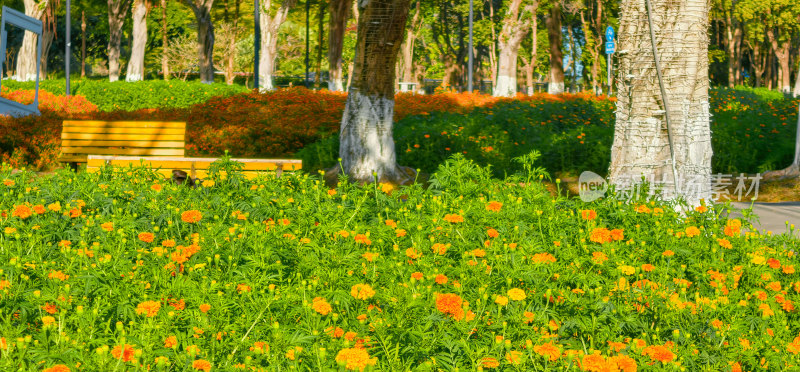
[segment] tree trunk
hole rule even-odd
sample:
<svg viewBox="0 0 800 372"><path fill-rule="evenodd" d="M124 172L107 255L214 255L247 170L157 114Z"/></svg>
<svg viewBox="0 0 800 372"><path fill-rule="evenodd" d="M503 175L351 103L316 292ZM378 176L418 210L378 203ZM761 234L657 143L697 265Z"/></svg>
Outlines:
<svg viewBox="0 0 800 372"><path fill-rule="evenodd" d="M358 32L352 84L346 103L340 130L340 152L342 172L350 177L351 182L373 182L376 177L379 182L406 183L411 176L396 163L395 145L393 140L394 74L398 52L402 42L409 10L410 0L367 0L358 2L361 12L358 24Z"/></svg>
<svg viewBox="0 0 800 372"><path fill-rule="evenodd" d="M778 85L782 93L791 93L790 68L790 52L791 40L779 40L779 37L775 33L774 29L771 28L767 30L766 34L775 57L778 61Z"/></svg>
<svg viewBox="0 0 800 372"><path fill-rule="evenodd" d="M532 34L532 45L531 50L530 61L526 64L525 68L527 88L527 95L534 95L534 79L533 77L537 61L538 55L538 19L535 14L532 17L532 22L531 26Z"/></svg>
<svg viewBox="0 0 800 372"><path fill-rule="evenodd" d="M798 98L796 97L800 97L800 65L798 65L798 71L795 77L795 83L793 91L793 97Z"/></svg>
<svg viewBox="0 0 800 372"><path fill-rule="evenodd" d="M559 2L555 2L550 11L546 19L546 25L548 30L548 34L550 54L550 70L548 88L548 93L553 94L559 94L564 92L564 75L562 45L562 41L561 37L562 33L561 20L561 6Z"/></svg>
<svg viewBox="0 0 800 372"><path fill-rule="evenodd" d="M109 81L113 82L119 80L120 68L119 64L122 33L122 29L128 10L131 6L131 0L108 0L109 39L108 46L109 72Z"/></svg>
<svg viewBox="0 0 800 372"><path fill-rule="evenodd" d="M44 80L47 79L49 51L54 39L55 33L55 20L49 19L47 18L53 16L54 9L47 9L43 17L43 23L42 48L40 59L40 80ZM54 3L49 3L47 7L52 7Z"/></svg>
<svg viewBox="0 0 800 372"><path fill-rule="evenodd" d="M280 7L274 16L270 15L270 9L272 0L261 1L260 17L261 43L260 47L261 51L259 62L259 88L262 92L274 89L272 78L275 58L277 54L278 31L281 25L285 22L288 12L295 4L297 0L283 0Z"/></svg>
<svg viewBox="0 0 800 372"><path fill-rule="evenodd" d="M321 0L318 5L318 27L317 52L315 70L315 87L319 88L322 81L321 73L323 44L324 40L324 17L325 3Z"/></svg>
<svg viewBox="0 0 800 372"><path fill-rule="evenodd" d="M236 36L239 31L238 27L240 14L241 0L234 0L235 2L233 18L233 27L234 33L229 39L229 43L228 50L231 52L227 54L226 63L226 71L225 76L227 85L233 85L235 77L235 60L237 56L236 49ZM227 2L226 4L226 14L227 12Z"/></svg>
<svg viewBox="0 0 800 372"><path fill-rule="evenodd" d="M135 81L140 81L144 79L144 65L145 49L147 41L147 25L146 21L149 5L146 0L135 0L133 7L133 42L130 61L129 60L126 76L126 81L130 82Z"/></svg>
<svg viewBox="0 0 800 372"><path fill-rule="evenodd" d="M86 28L85 11L82 11L81 20L81 27L82 33L81 40L81 76L83 79L86 75L85 63L86 57Z"/></svg>
<svg viewBox="0 0 800 372"><path fill-rule="evenodd" d="M762 87L762 76L764 72L765 68L766 58L762 55L761 50L761 43L757 43L749 46L752 51L753 64L752 62L754 81L754 87Z"/></svg>
<svg viewBox="0 0 800 372"><path fill-rule="evenodd" d="M402 81L405 82L409 82L418 83L415 78L414 73L414 66L413 61L414 47L418 30L421 24L420 12L421 10L421 1L417 0L414 14L411 21L410 27L407 28L405 39L401 47L401 61L400 61ZM403 91L406 91L407 86L403 85Z"/></svg>
<svg viewBox="0 0 800 372"><path fill-rule="evenodd" d="M168 46L167 23L167 0L161 0L162 14L162 61L161 59L163 79L168 81L170 77L168 53Z"/></svg>
<svg viewBox="0 0 800 372"><path fill-rule="evenodd" d="M17 55L17 61L15 75L14 79L21 81L31 81L36 79L37 70L36 69L38 36L31 32L26 31L24 34L22 45ZM48 0L24 0L25 14L33 18L41 20L44 14L45 7L47 6Z"/></svg>
<svg viewBox="0 0 800 372"><path fill-rule="evenodd" d="M491 31L491 39L489 45L489 56L490 74L490 78L492 82L492 91L494 91L497 84L497 73L498 69L497 52L497 37L495 28L494 13L494 1L489 1L489 16Z"/></svg>
<svg viewBox="0 0 800 372"><path fill-rule="evenodd" d="M497 83L494 90L494 96L499 97L513 97L517 92L517 66L518 52L522 41L530 31L531 20L530 14L534 15L538 6L537 0L521 9L522 0L512 0L508 7L508 10L504 19L499 39L499 44L500 54L498 60L498 66Z"/></svg>
<svg viewBox="0 0 800 372"><path fill-rule="evenodd" d="M198 30L198 57L200 74L200 78L203 83L210 84L214 82L214 68L213 57L214 35L214 29L211 17L211 10L214 0L183 0L183 2L191 8L195 16Z"/></svg>
<svg viewBox="0 0 800 372"><path fill-rule="evenodd" d="M344 91L342 68L342 54L345 30L346 30L348 16L351 0L329 0L329 27L328 50L329 76L328 89L332 91Z"/></svg>
<svg viewBox="0 0 800 372"><path fill-rule="evenodd" d="M609 176L611 183L618 185L618 190L629 187L643 176L652 182L662 183L665 200L683 196L690 206L698 205L701 200L710 201L711 157L708 62L708 15L709 2L705 0L651 0L653 26L667 97L663 99L659 87L645 2L638 0L622 0L618 49L629 51L620 56L616 121ZM674 167L671 159L669 137L671 131L675 160ZM666 124L667 112L670 122Z"/></svg>

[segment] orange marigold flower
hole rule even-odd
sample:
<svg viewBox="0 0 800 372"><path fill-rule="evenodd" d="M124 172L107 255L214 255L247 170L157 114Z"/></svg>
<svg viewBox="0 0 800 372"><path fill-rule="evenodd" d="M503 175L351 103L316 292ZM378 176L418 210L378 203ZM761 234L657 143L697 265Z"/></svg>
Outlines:
<svg viewBox="0 0 800 372"><path fill-rule="evenodd" d="M593 210L581 210L581 215L582 219L587 220L592 220L596 218L597 217L597 213Z"/></svg>
<svg viewBox="0 0 800 372"><path fill-rule="evenodd" d="M251 291L251 287L248 285L242 283L237 285L237 291L240 292L247 292Z"/></svg>
<svg viewBox="0 0 800 372"><path fill-rule="evenodd" d="M464 315L464 311L462 307L463 301L459 295L455 294L436 294L436 309L445 314L450 315L453 319L458 320L463 319Z"/></svg>
<svg viewBox="0 0 800 372"><path fill-rule="evenodd" d="M603 244L608 243L612 241L611 231L605 228L594 228L590 234L590 241L597 243Z"/></svg>
<svg viewBox="0 0 800 372"><path fill-rule="evenodd" d="M614 229L610 231L610 235L612 239L612 240L617 241L623 240L624 238L624 230L622 229Z"/></svg>
<svg viewBox="0 0 800 372"><path fill-rule="evenodd" d="M593 252L593 256L592 261L596 264L600 265L604 263L608 258L603 252Z"/></svg>
<svg viewBox="0 0 800 372"><path fill-rule="evenodd" d="M70 368L67 366L63 364L59 364L52 367L43 370L43 372L70 372Z"/></svg>
<svg viewBox="0 0 800 372"><path fill-rule="evenodd" d="M411 278L417 280L417 281L422 280L424 276L423 273L419 272L415 272L411 274Z"/></svg>
<svg viewBox="0 0 800 372"><path fill-rule="evenodd" d="M164 347L167 348L174 348L178 344L176 336L172 335L171 335L167 337L164 342Z"/></svg>
<svg viewBox="0 0 800 372"><path fill-rule="evenodd" d="M202 215L200 211L196 210L190 210L183 212L181 215L181 219L183 222L190 223L195 223L199 222L202 218Z"/></svg>
<svg viewBox="0 0 800 372"><path fill-rule="evenodd" d="M127 362L132 361L135 353L134 345L125 344L123 345L118 345L113 348L111 353L114 358L122 360L123 362Z"/></svg>
<svg viewBox="0 0 800 372"><path fill-rule="evenodd" d="M615 370L621 372L636 372L638 367L636 361L632 358L626 355L616 355L608 358L608 363L611 370ZM616 365L616 369L612 368Z"/></svg>
<svg viewBox="0 0 800 372"><path fill-rule="evenodd" d="M606 359L598 352L586 355L582 359L581 366L581 370L585 371L598 372L603 372L609 370Z"/></svg>
<svg viewBox="0 0 800 372"><path fill-rule="evenodd" d="M192 366L195 370L201 370L206 372L210 371L212 366L210 362L202 359L197 360L193 361Z"/></svg>
<svg viewBox="0 0 800 372"><path fill-rule="evenodd" d="M13 212L12 211L12 216L22 218L20 219L25 219L31 216L33 212L32 213L32 209L25 205L17 205L16 207L15 205Z"/></svg>
<svg viewBox="0 0 800 372"><path fill-rule="evenodd" d="M490 357L485 357L480 360L480 365L482 368L493 369L499 367L499 362L497 359Z"/></svg>
<svg viewBox="0 0 800 372"><path fill-rule="evenodd" d="M421 257L422 253L414 248L413 247L406 249L405 253L407 257L413 260L418 258Z"/></svg>
<svg viewBox="0 0 800 372"><path fill-rule="evenodd" d="M257 341L259 342L255 342L253 347L250 347L250 351L253 351L259 354L265 353L269 351L269 345L265 342Z"/></svg>
<svg viewBox="0 0 800 372"><path fill-rule="evenodd" d="M711 321L711 324L714 328L719 329L722 327L723 323L723 322L718 319L715 319Z"/></svg>
<svg viewBox="0 0 800 372"><path fill-rule="evenodd" d="M362 371L369 366L373 366L377 364L377 358L371 358L368 352L364 348L356 347L354 348L346 348L339 351L336 356L335 360L339 363L343 364L347 370L358 371Z"/></svg>
<svg viewBox="0 0 800 372"><path fill-rule="evenodd" d="M519 288L513 288L507 291L507 293L509 298L514 301L520 301L525 299L526 297L525 291Z"/></svg>
<svg viewBox="0 0 800 372"><path fill-rule="evenodd" d="M666 250L661 254L665 257L671 257L675 255L674 251L670 250Z"/></svg>
<svg viewBox="0 0 800 372"><path fill-rule="evenodd" d="M506 361L511 364L518 365L522 363L522 352L516 350L512 350L508 352L507 352L505 356Z"/></svg>
<svg viewBox="0 0 800 372"><path fill-rule="evenodd" d="M487 233L490 238L495 238L499 236L499 232L495 229L492 228L488 230Z"/></svg>
<svg viewBox="0 0 800 372"><path fill-rule="evenodd" d="M534 264L545 263L554 263L556 262L556 258L552 255L548 253L536 253L538 254L534 254L531 258L531 260Z"/></svg>
<svg viewBox="0 0 800 372"><path fill-rule="evenodd" d="M768 266L773 269L777 269L780 268L781 264L780 261L774 258L770 258L767 262Z"/></svg>
<svg viewBox="0 0 800 372"><path fill-rule="evenodd" d="M42 309L46 312L50 314L55 314L57 311L57 306L49 302L42 306Z"/></svg>
<svg viewBox="0 0 800 372"><path fill-rule="evenodd" d="M204 303L199 306L200 311L204 313L206 313L211 309L211 305Z"/></svg>
<svg viewBox="0 0 800 372"><path fill-rule="evenodd" d="M433 252L439 255L443 255L445 254L447 250L447 246L445 244L439 243L434 243L432 247Z"/></svg>
<svg viewBox="0 0 800 372"><path fill-rule="evenodd" d="M324 298L320 297L315 297L312 302L312 308L318 313L322 315L326 315L332 311L332 307L331 306Z"/></svg>
<svg viewBox="0 0 800 372"><path fill-rule="evenodd" d="M647 346L643 351L642 354L650 357L654 361L659 361L665 363L675 360L676 356L670 349L665 346L657 345Z"/></svg>
<svg viewBox="0 0 800 372"><path fill-rule="evenodd" d="M722 238L718 238L717 241L720 246L727 249L732 249L732 245L730 241L727 239Z"/></svg>
<svg viewBox="0 0 800 372"><path fill-rule="evenodd" d="M643 264L642 266L641 264L641 269L646 272L650 272L655 268L653 265L649 264Z"/></svg>
<svg viewBox="0 0 800 372"><path fill-rule="evenodd" d="M371 244L371 240L369 239L367 235L363 234L357 234L354 238L355 242L360 244L369 245Z"/></svg>
<svg viewBox="0 0 800 372"><path fill-rule="evenodd" d="M161 303L157 301L144 301L137 306L136 313L140 315L144 314L148 317L152 317L158 314L161 306Z"/></svg>
<svg viewBox="0 0 800 372"><path fill-rule="evenodd" d="M153 233L148 232L145 232L138 234L138 239L144 242L149 243L153 242L154 238L155 237Z"/></svg>
<svg viewBox="0 0 800 372"><path fill-rule="evenodd" d="M708 209L706 206L702 205L701 205L697 207L696 206L695 210L700 213L704 213L709 210Z"/></svg>
<svg viewBox="0 0 800 372"><path fill-rule="evenodd" d="M456 214L447 214L444 218L445 221L452 223L460 223L464 222L464 218L460 215Z"/></svg>
<svg viewBox="0 0 800 372"><path fill-rule="evenodd" d="M57 279L63 281L67 280L70 276L63 273L63 272L59 270L60 271L53 271L49 273L48 278L53 279Z"/></svg>
<svg viewBox="0 0 800 372"><path fill-rule="evenodd" d="M327 330L329 335L334 338L339 338L343 336L345 332L344 331L342 328L338 327L335 328L335 329L332 327Z"/></svg>
<svg viewBox="0 0 800 372"><path fill-rule="evenodd" d="M101 223L101 228L106 231L108 232L113 231L114 227L114 223L112 222L106 222L102 224Z"/></svg>
<svg viewBox="0 0 800 372"><path fill-rule="evenodd" d="M503 203L495 201L490 201L486 206L486 210L494 212L496 212L500 211L503 205Z"/></svg>
<svg viewBox="0 0 800 372"><path fill-rule="evenodd" d="M435 282L438 284L443 285L447 283L448 282L448 278L446 275L442 274L438 274L435 278Z"/></svg>
<svg viewBox="0 0 800 372"><path fill-rule="evenodd" d="M687 237L692 237L700 235L701 232L700 231L697 227L693 226L691 226L685 229L685 233Z"/></svg>
<svg viewBox="0 0 800 372"><path fill-rule="evenodd" d="M648 213L651 211L650 208L645 205L640 205L636 207L635 210L638 213Z"/></svg>
<svg viewBox="0 0 800 372"><path fill-rule="evenodd" d="M537 354L551 361L556 361L561 355L561 349L552 343L545 343L547 344L537 345L533 347L533 351Z"/></svg>
<svg viewBox="0 0 800 372"><path fill-rule="evenodd" d="M170 239L171 240L166 240L162 241L161 245L164 247L169 248L177 246L175 241Z"/></svg>
<svg viewBox="0 0 800 372"><path fill-rule="evenodd" d="M357 284L351 287L351 296L357 299L364 300L371 298L376 294L372 287L368 284Z"/></svg>

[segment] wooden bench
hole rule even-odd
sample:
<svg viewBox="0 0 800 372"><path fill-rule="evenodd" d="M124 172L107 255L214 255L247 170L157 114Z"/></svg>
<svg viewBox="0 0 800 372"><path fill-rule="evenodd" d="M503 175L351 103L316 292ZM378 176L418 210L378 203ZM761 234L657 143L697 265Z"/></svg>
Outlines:
<svg viewBox="0 0 800 372"><path fill-rule="evenodd" d="M103 166L112 165L120 168L142 166L153 169L167 177L171 177L174 169L186 171L194 179L206 179L208 175L208 168L218 158L155 157L115 156L89 155L87 161L87 172L98 172ZM250 180L265 172L276 172L277 178L285 171L296 171L302 169L302 161L293 159L237 159L230 159L243 163L242 174Z"/></svg>
<svg viewBox="0 0 800 372"><path fill-rule="evenodd" d="M172 156L183 157L185 153L185 142L186 122L149 122L127 121L81 121L65 120L61 135L61 154L58 161L69 163L76 170L78 163L86 163L89 155L126 155L149 156Z"/></svg>

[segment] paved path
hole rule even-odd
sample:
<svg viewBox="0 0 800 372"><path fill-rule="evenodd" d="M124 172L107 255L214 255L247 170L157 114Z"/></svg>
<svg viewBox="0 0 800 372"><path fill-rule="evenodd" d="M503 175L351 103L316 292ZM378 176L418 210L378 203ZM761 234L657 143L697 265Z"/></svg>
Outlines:
<svg viewBox="0 0 800 372"><path fill-rule="evenodd" d="M781 234L789 232L785 222L795 225L794 236L800 237L800 202L781 202L777 203L753 203L753 212L758 216L758 221L753 221L754 226L760 230L772 231L773 234ZM749 208L750 203L732 203L737 210L737 212L732 213L732 216L742 216L738 210Z"/></svg>

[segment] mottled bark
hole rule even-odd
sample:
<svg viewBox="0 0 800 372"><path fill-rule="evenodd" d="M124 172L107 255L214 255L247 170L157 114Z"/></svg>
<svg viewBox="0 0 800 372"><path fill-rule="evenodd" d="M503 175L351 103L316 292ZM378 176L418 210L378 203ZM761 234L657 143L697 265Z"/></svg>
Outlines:
<svg viewBox="0 0 800 372"><path fill-rule="evenodd" d="M553 94L559 94L564 92L564 74L562 44L561 5L557 0L552 6L546 19L546 24L548 33L550 56L550 71L548 81L548 93Z"/></svg>
<svg viewBox="0 0 800 372"><path fill-rule="evenodd" d="M708 0L652 0L652 20L667 98L666 108L659 88L647 17L645 2L641 0L622 0L618 48L629 52L620 55L617 89L618 95L615 130L609 173L611 183L623 187L632 182L637 182L643 176L652 182L663 182L667 200L682 196L690 205L697 205L702 199L710 201L711 158L708 62ZM676 188L665 112L669 114L675 160L674 167L678 183Z"/></svg>
<svg viewBox="0 0 800 372"><path fill-rule="evenodd" d="M738 81L739 71L741 63L740 55L742 34L742 27L740 22L733 16L736 1L731 1L730 9L723 9L725 20L725 41L727 58L728 78L728 87L734 87Z"/></svg>
<svg viewBox="0 0 800 372"><path fill-rule="evenodd" d="M122 29L128 10L131 6L132 0L108 0L108 11L109 33L108 49L109 69L109 80L112 82L119 80L120 68L120 53L122 33Z"/></svg>
<svg viewBox="0 0 800 372"><path fill-rule="evenodd" d="M392 133L393 121L395 69L397 56L403 39L410 4L410 0L368 0L359 2L361 13L358 24L358 32L352 84L346 103L340 130L340 156L342 160L342 172L356 182L373 182L376 176L379 182L403 183L409 181L409 175L396 162L395 146Z"/></svg>
<svg viewBox="0 0 800 372"><path fill-rule="evenodd" d="M535 16L536 9L538 6L538 1L534 1L523 8L521 7L523 0L512 0L506 13L498 42L500 51L498 62L497 82L494 91L494 96L501 97L513 97L517 92L517 68L518 52L522 41L530 31L531 15Z"/></svg>
<svg viewBox="0 0 800 372"><path fill-rule="evenodd" d="M294 6L297 0L283 0L279 9L273 16L270 12L272 0L261 1L260 17L261 43L260 47L261 51L259 62L259 90L265 91L274 89L272 78L274 69L274 63L277 53L278 30L285 21L289 10Z"/></svg>
<svg viewBox="0 0 800 372"><path fill-rule="evenodd" d="M133 11L132 15L133 21L133 42L131 52L131 57L128 63L126 75L126 81L140 81L144 79L144 66L145 48L147 40L147 25L146 21L149 5L146 0L135 0L133 6Z"/></svg>
<svg viewBox="0 0 800 372"><path fill-rule="evenodd" d="M182 0L185 4L191 8L195 16L197 25L198 59L199 63L200 77L201 81L208 84L213 83L214 79L213 46L214 48L214 29L211 17L211 10L214 0Z"/></svg>
<svg viewBox="0 0 800 372"><path fill-rule="evenodd" d="M31 81L36 79L36 68L38 36L31 32L26 31L24 35L22 45L18 54L15 74L14 79L21 81ZM48 0L24 0L25 14L36 19L42 19Z"/></svg>

